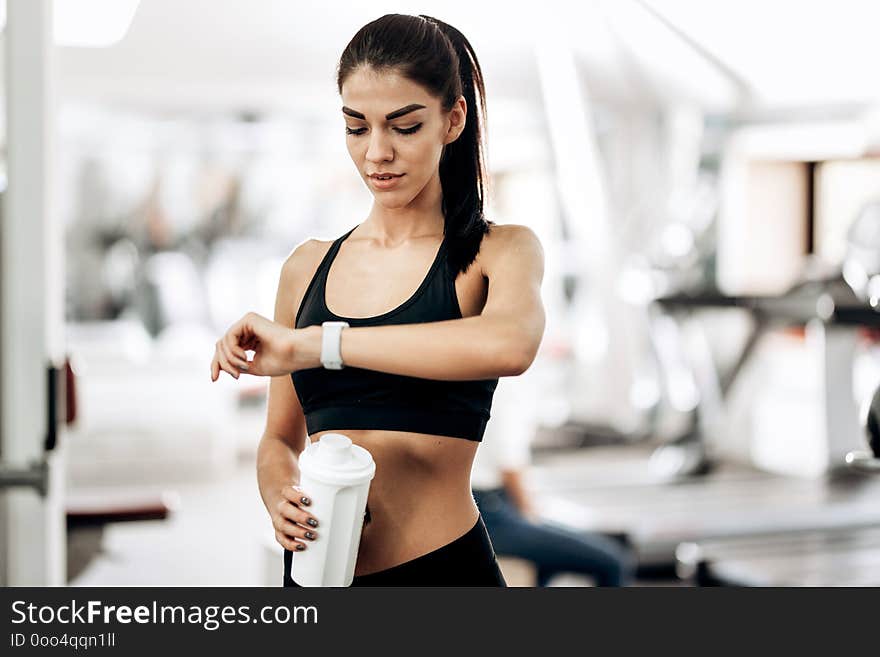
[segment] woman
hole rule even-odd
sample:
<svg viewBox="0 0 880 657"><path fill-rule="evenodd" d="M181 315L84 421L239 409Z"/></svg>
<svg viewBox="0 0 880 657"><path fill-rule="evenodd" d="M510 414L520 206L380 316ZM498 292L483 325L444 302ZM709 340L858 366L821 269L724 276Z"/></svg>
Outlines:
<svg viewBox="0 0 880 657"><path fill-rule="evenodd" d="M337 76L349 154L375 199L367 219L333 242L309 240L297 247L282 268L273 322L249 312L218 341L212 368L212 381L224 370L237 379L240 371L271 377L267 425L258 450L259 487L285 555L284 586L296 586L290 577L292 553L320 539L320 520L308 513L309 491L300 490L297 460L308 433L313 443L329 432L341 432L369 451L376 462L352 585L506 585L470 490L470 466L485 429L498 376L516 376L530 367L539 346L545 323L540 296L544 255L535 234L524 226L492 224L483 217L483 153L476 101L484 102L483 75L469 42L453 27L427 16L387 15L361 28L342 53ZM256 351L248 364L245 350Z"/></svg>

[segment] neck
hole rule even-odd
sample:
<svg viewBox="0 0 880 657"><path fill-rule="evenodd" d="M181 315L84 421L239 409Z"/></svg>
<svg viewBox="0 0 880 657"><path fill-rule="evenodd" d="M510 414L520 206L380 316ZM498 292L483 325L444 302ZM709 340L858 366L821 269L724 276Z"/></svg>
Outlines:
<svg viewBox="0 0 880 657"><path fill-rule="evenodd" d="M404 207L394 208L385 207L375 202L368 217L364 223L363 229L371 238L390 246L402 243L415 238L443 234L445 221L442 212L442 190L438 172L411 202Z"/></svg>

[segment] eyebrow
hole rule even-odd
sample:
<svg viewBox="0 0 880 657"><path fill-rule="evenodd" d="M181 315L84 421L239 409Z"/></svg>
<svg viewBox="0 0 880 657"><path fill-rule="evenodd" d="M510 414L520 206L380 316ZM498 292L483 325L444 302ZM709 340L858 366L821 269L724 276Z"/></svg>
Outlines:
<svg viewBox="0 0 880 657"><path fill-rule="evenodd" d="M425 105L415 104L411 104L386 114L385 119L389 121L402 116L416 110L425 108ZM365 118L364 114L343 105L342 110L343 113L358 119L364 120Z"/></svg>

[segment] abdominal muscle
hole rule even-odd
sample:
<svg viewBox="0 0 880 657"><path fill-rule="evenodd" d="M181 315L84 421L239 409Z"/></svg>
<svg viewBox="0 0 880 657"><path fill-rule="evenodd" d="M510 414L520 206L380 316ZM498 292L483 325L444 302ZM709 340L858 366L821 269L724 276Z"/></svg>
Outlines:
<svg viewBox="0 0 880 657"><path fill-rule="evenodd" d="M355 575L364 575L387 569L431 552L462 536L476 524L479 514L470 487L471 466L479 443L461 438L395 431L345 429L321 431L309 437L314 444L326 433L341 433L370 452L376 464L375 476L371 482L367 502L370 512L370 522L364 525L359 546Z"/></svg>

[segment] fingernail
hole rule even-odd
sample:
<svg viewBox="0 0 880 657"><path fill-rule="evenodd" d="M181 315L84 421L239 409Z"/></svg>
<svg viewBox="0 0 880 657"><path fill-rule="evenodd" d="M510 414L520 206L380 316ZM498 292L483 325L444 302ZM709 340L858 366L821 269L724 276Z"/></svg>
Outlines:
<svg viewBox="0 0 880 657"><path fill-rule="evenodd" d="M305 549L305 545L300 543L296 545L296 549L297 551L301 551Z"/></svg>
<svg viewBox="0 0 880 657"><path fill-rule="evenodd" d="M312 532L306 532L305 535L306 538L312 540L314 540L315 536Z"/></svg>
<svg viewBox="0 0 880 657"><path fill-rule="evenodd" d="M318 526L318 522L317 520L313 518L309 518L307 521L308 524L313 527L317 527Z"/></svg>
<svg viewBox="0 0 880 657"><path fill-rule="evenodd" d="M302 498L301 496L301 502L306 505L310 505L311 503L310 499L307 497L303 496Z"/></svg>

